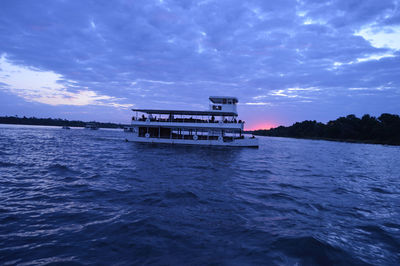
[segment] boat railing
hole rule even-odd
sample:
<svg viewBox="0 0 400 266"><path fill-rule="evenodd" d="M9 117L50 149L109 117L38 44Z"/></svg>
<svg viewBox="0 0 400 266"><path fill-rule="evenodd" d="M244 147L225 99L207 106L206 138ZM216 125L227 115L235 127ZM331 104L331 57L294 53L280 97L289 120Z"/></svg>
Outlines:
<svg viewBox="0 0 400 266"><path fill-rule="evenodd" d="M219 123L230 124L228 123L238 124L245 123L244 121L240 120L235 120L237 119L231 120L225 119L225 120L205 119L184 118L176 118L172 119L162 118L150 118L144 117L138 118L132 117L132 121L143 121L143 122L147 121L152 122L169 122L188 123Z"/></svg>

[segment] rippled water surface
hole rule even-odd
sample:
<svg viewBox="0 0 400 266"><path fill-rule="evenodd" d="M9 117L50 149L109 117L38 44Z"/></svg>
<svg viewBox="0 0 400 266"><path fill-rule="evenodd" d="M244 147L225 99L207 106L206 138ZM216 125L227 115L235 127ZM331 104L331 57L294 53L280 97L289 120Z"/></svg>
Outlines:
<svg viewBox="0 0 400 266"><path fill-rule="evenodd" d="M125 143L123 131L103 130L93 131L80 129L64 130L60 128L2 125L0 129L0 264L40 265L45 264L85 264L122 265L128 264L199 265L264 265L357 264L394 265L400 262L400 147L277 138L260 138L260 148L216 148Z"/></svg>

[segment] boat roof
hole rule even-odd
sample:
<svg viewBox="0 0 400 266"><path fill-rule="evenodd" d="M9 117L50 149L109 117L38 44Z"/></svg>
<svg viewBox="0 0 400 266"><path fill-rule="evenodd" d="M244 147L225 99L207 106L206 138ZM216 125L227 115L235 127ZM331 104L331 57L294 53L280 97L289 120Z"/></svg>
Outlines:
<svg viewBox="0 0 400 266"><path fill-rule="evenodd" d="M196 115L215 116L238 116L238 114L234 112L213 111L203 111L183 110L167 110L147 109L132 109L132 111L143 112L143 113L152 114L160 114L181 115Z"/></svg>
<svg viewBox="0 0 400 266"><path fill-rule="evenodd" d="M209 99L211 102L216 103L222 103L222 100L233 100L234 103L238 103L238 99L236 97L228 96L210 96Z"/></svg>

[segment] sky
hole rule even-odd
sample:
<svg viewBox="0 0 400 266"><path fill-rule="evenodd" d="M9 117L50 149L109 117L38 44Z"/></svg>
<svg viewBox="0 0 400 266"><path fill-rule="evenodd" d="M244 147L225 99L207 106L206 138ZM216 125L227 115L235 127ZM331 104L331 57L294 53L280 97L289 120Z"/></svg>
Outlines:
<svg viewBox="0 0 400 266"><path fill-rule="evenodd" d="M34 116L108 122L129 123L133 108L208 110L208 96L235 96L239 98L238 110L240 118L246 121L245 129L269 128L305 120L329 121L349 114L378 116L382 113L400 114L400 0L333 0L329 1L309 0L196 0L106 0L0 0L0 115Z"/></svg>

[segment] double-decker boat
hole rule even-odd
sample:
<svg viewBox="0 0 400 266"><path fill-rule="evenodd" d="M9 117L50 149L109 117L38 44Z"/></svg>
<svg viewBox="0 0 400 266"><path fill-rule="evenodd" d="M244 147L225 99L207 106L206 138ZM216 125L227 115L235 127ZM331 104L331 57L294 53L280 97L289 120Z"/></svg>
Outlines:
<svg viewBox="0 0 400 266"><path fill-rule="evenodd" d="M244 121L238 119L237 106L238 100L236 97L210 96L210 107L208 111L178 110L133 109L135 115L132 119L131 125L124 129L128 141L151 143L181 144L198 145L221 146L254 147L258 147L258 139L254 137L245 137L243 133L244 125Z"/></svg>

